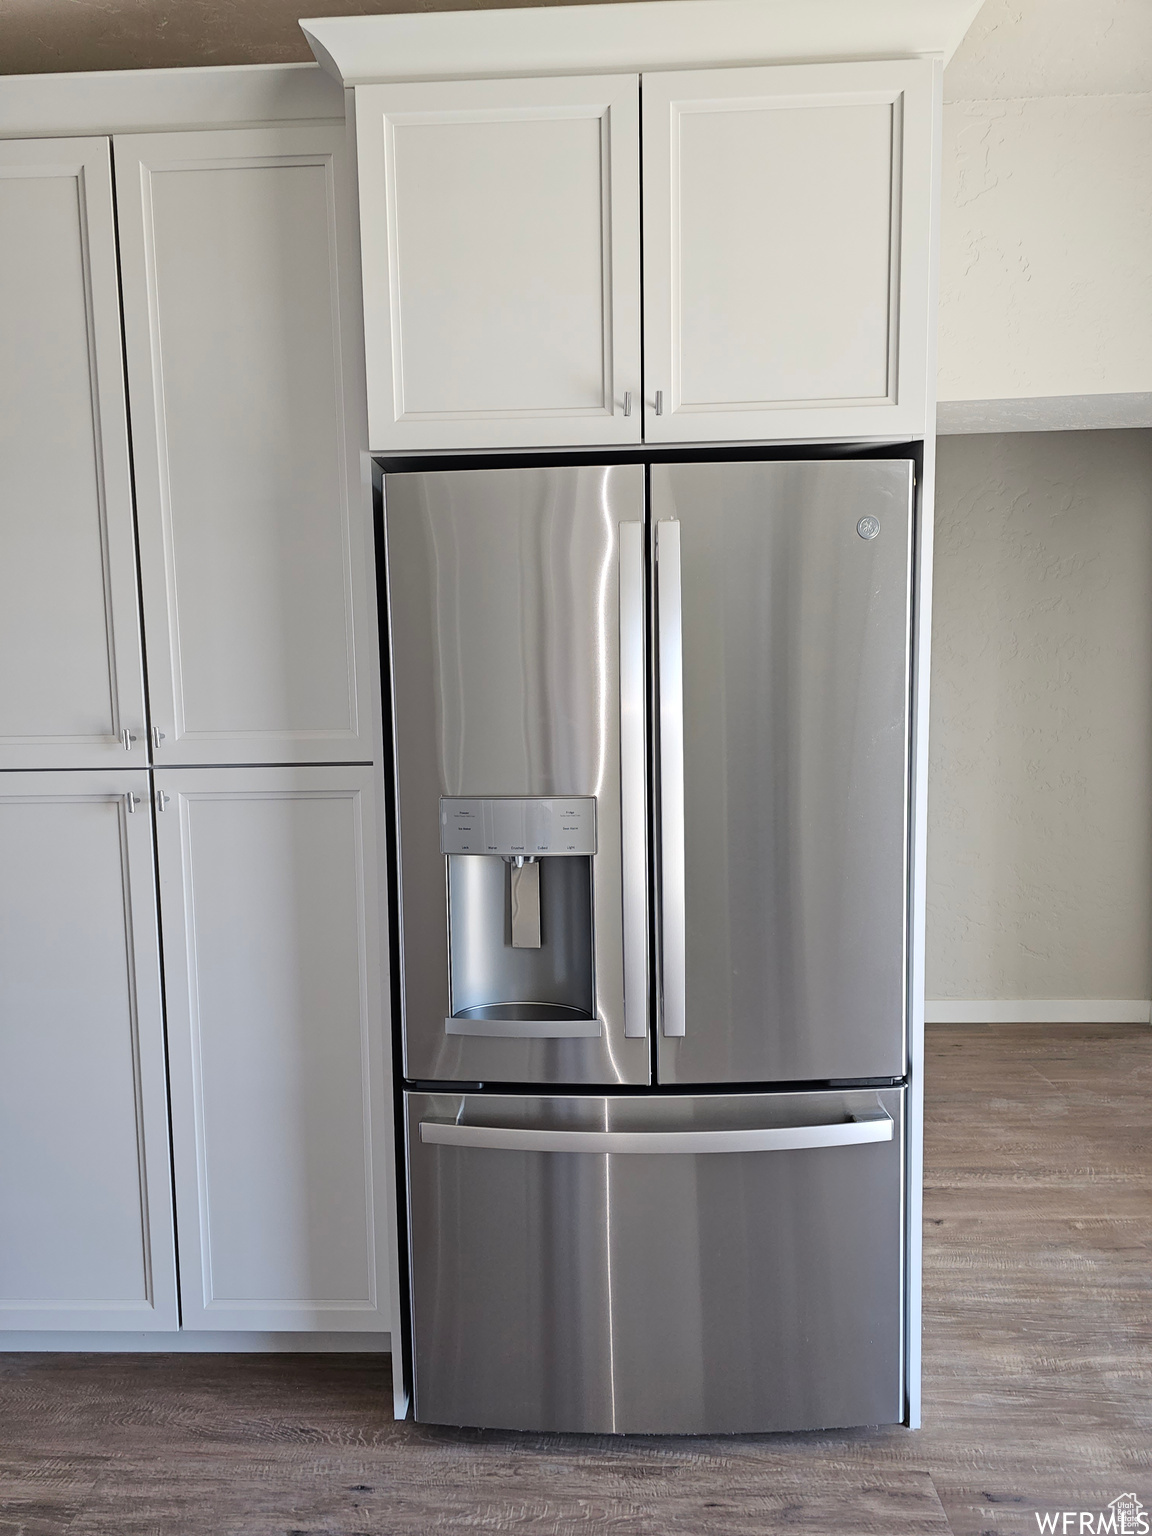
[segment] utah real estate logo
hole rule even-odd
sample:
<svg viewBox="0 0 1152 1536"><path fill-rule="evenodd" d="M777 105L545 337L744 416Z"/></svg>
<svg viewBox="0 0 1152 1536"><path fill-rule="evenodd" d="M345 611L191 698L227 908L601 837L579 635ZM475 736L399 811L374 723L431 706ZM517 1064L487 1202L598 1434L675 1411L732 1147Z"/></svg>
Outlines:
<svg viewBox="0 0 1152 1536"><path fill-rule="evenodd" d="M1112 1500L1104 1511L1070 1510L1036 1513L1037 1522L1042 1536L1148 1536L1152 1528L1148 1510L1134 1494L1125 1493Z"/></svg>

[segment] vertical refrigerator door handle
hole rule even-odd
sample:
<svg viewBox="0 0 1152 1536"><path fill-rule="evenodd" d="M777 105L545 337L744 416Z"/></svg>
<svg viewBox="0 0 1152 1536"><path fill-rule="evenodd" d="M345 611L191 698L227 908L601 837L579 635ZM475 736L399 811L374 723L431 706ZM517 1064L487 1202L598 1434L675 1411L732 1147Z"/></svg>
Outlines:
<svg viewBox="0 0 1152 1536"><path fill-rule="evenodd" d="M646 1036L648 1000L646 898L646 802L643 525L639 522L620 523L619 602L620 733L625 1037L642 1038Z"/></svg>
<svg viewBox="0 0 1152 1536"><path fill-rule="evenodd" d="M685 1033L685 858L684 835L684 719L683 706L680 524L676 520L657 523L657 602L658 606L661 846L661 1014L663 1035L681 1038Z"/></svg>

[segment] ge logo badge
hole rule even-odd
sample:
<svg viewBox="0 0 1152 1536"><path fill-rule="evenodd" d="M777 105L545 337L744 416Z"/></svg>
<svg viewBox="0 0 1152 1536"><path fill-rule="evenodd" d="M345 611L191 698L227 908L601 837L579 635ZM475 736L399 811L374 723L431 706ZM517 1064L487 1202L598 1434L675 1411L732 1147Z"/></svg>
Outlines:
<svg viewBox="0 0 1152 1536"><path fill-rule="evenodd" d="M856 526L856 530L861 538L868 540L874 539L880 533L880 522L876 517L869 515L860 518Z"/></svg>

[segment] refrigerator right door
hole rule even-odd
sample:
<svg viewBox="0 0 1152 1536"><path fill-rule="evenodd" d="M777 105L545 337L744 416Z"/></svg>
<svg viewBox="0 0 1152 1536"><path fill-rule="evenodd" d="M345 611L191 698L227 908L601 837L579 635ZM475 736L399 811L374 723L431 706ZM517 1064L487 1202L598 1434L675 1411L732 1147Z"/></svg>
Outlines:
<svg viewBox="0 0 1152 1536"><path fill-rule="evenodd" d="M655 593L660 951L659 1081L664 1084L776 1083L902 1077L905 1066L913 463L898 459L652 465L651 476Z"/></svg>

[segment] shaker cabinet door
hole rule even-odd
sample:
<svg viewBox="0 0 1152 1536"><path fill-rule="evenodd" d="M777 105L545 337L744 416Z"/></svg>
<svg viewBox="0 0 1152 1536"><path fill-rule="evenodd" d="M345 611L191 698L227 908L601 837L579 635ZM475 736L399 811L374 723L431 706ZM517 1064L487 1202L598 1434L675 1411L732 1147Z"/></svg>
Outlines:
<svg viewBox="0 0 1152 1536"><path fill-rule="evenodd" d="M147 772L13 772L0 775L0 1329L171 1330L178 1324L152 832Z"/></svg>
<svg viewBox="0 0 1152 1536"><path fill-rule="evenodd" d="M922 433L926 429L934 68L929 60L648 73L643 76L645 331L645 437L651 442L844 438Z"/></svg>
<svg viewBox="0 0 1152 1536"><path fill-rule="evenodd" d="M381 996L371 769L370 768L158 770L156 819L162 899L173 1138L184 1327L192 1329L386 1331L391 1327L388 1208L393 1198L390 1113Z"/></svg>
<svg viewBox="0 0 1152 1536"><path fill-rule="evenodd" d="M637 76L487 80L356 87L370 448L374 451L635 443L640 441L639 92Z"/></svg>
<svg viewBox="0 0 1152 1536"><path fill-rule="evenodd" d="M109 148L104 138L0 142L0 535L0 768L95 768L148 762Z"/></svg>
<svg viewBox="0 0 1152 1536"><path fill-rule="evenodd" d="M374 620L368 609L365 499L360 464L359 307L351 181L342 129L294 125L273 129L153 134L114 140L150 698L158 764L369 760L371 753L369 658Z"/></svg>

